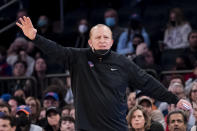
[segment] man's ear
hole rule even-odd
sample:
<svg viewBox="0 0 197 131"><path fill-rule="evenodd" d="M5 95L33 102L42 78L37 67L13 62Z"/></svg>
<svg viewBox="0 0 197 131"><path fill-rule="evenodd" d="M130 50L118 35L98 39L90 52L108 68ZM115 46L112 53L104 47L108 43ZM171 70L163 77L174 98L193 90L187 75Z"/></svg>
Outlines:
<svg viewBox="0 0 197 131"><path fill-rule="evenodd" d="M114 40L112 40L111 43L111 48L114 42Z"/></svg>
<svg viewBox="0 0 197 131"><path fill-rule="evenodd" d="M92 42L89 38L88 43L89 45L92 49Z"/></svg>

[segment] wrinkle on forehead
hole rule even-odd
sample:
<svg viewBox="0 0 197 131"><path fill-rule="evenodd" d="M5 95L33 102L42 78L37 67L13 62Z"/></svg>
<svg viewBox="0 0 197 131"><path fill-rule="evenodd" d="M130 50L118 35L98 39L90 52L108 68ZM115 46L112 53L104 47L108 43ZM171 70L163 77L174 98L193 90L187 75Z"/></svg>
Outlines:
<svg viewBox="0 0 197 131"><path fill-rule="evenodd" d="M97 29L98 31L99 28L103 28L104 30L108 30L110 32L111 36L112 39L112 33L111 29L107 26L103 24L97 24L96 26L92 27L89 34L89 38L91 38L93 32Z"/></svg>

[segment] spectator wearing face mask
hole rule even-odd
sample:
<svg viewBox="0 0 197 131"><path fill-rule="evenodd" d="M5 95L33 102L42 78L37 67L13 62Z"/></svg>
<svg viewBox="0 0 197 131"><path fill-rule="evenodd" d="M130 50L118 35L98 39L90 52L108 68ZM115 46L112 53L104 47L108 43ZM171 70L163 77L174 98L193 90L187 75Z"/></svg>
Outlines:
<svg viewBox="0 0 197 131"><path fill-rule="evenodd" d="M29 107L25 105L20 105L22 106L17 107L16 112L16 117L17 125L16 130L19 131L17 130L24 131L41 131L43 130L40 126L32 124L31 123L31 119L30 117L31 111Z"/></svg>
<svg viewBox="0 0 197 131"><path fill-rule="evenodd" d="M112 35L114 42L114 43L112 47L112 50L116 50L118 42L118 40L121 34L124 30L124 28L120 27L118 24L118 14L116 10L112 9L107 9L104 14L104 20L106 25L112 30L112 33L113 37Z"/></svg>
<svg viewBox="0 0 197 131"><path fill-rule="evenodd" d="M124 54L125 55L130 53L134 53L135 51L135 47L137 46L133 45L133 41L132 41L134 36L136 35L134 34L139 34L143 36L144 42L145 43L146 43L149 48L150 44L149 36L142 24L142 22L141 18L138 14L134 13L136 14L132 14L129 19L130 19L129 21L129 25L127 31L123 32L120 36L117 47L116 51L120 54Z"/></svg>
<svg viewBox="0 0 197 131"><path fill-rule="evenodd" d="M172 8L169 15L169 20L167 24L167 27L165 31L164 38L164 49L175 49L184 48L189 46L188 39L188 35L191 30L191 27L188 21L185 20L184 17L182 10L179 8Z"/></svg>
<svg viewBox="0 0 197 131"><path fill-rule="evenodd" d="M84 48L88 47L89 30L89 24L87 19L84 18L80 19L80 20L78 24L78 29L76 38L75 47L78 48Z"/></svg>
<svg viewBox="0 0 197 131"><path fill-rule="evenodd" d="M40 15L42 16L39 16L37 23L38 31L39 33L48 38L52 38L53 35L52 34L51 27L49 22L49 18L45 15Z"/></svg>

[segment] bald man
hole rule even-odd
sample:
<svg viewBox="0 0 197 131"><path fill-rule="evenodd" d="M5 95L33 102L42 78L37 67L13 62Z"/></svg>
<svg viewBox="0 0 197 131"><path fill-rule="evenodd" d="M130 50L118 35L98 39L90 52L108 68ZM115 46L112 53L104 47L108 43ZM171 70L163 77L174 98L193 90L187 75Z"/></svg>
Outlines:
<svg viewBox="0 0 197 131"><path fill-rule="evenodd" d="M128 131L128 127L126 119L127 104L126 101L126 87L130 87L132 90L135 88L142 90L153 97L158 100L176 104L178 102L178 98L176 96L169 92L157 81L138 67L131 61L130 61L124 56L116 53L110 50L113 43L112 34L110 28L104 25L99 24L93 27L90 32L90 37L88 41L90 48L75 48L63 47L54 42L43 37L37 34L37 30L33 26L29 17L24 17L19 19L19 22L16 23L23 31L26 36L34 42L36 46L49 56L63 61L69 64L70 70L72 89L74 97L75 103L76 115L76 130L81 131ZM178 103L181 104L183 100Z"/></svg>

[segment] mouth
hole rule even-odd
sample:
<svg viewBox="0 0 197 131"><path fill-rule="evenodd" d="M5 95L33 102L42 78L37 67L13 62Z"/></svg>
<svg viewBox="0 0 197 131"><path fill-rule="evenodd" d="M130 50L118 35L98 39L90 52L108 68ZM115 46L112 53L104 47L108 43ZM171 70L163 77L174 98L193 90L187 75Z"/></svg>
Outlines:
<svg viewBox="0 0 197 131"><path fill-rule="evenodd" d="M107 46L103 45L99 45L99 48L105 48Z"/></svg>
<svg viewBox="0 0 197 131"><path fill-rule="evenodd" d="M174 128L174 131L180 131L180 129L178 128Z"/></svg>
<svg viewBox="0 0 197 131"><path fill-rule="evenodd" d="M135 125L139 125L141 123L135 123Z"/></svg>

